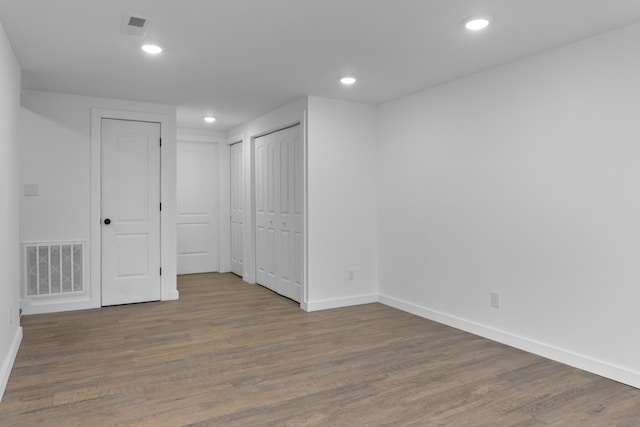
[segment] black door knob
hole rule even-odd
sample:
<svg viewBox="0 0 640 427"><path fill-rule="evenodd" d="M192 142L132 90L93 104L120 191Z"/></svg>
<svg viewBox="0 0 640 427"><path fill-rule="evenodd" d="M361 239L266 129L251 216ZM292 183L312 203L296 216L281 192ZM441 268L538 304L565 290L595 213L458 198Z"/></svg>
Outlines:
<svg viewBox="0 0 640 427"><path fill-rule="evenodd" d="M104 224L107 225L109 225L111 222L112 221L108 218L104 220Z"/></svg>

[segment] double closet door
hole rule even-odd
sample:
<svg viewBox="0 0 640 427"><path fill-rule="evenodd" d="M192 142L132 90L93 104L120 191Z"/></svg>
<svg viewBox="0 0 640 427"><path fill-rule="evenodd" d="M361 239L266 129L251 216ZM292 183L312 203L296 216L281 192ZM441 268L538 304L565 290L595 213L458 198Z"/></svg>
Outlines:
<svg viewBox="0 0 640 427"><path fill-rule="evenodd" d="M296 301L300 301L302 294L303 238L302 228L303 206L303 169L302 142L300 132L300 125L296 125L255 139L256 193L256 278L258 283L280 294Z"/></svg>

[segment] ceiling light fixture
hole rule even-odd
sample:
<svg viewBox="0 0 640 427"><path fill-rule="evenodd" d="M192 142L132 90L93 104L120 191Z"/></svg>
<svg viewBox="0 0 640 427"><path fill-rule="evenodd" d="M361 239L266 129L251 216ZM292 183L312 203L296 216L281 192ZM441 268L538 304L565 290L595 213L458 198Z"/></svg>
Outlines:
<svg viewBox="0 0 640 427"><path fill-rule="evenodd" d="M204 117L204 120L208 123L212 123L216 121L216 118L212 116L206 116L208 117Z"/></svg>
<svg viewBox="0 0 640 427"><path fill-rule="evenodd" d="M353 85L356 81L357 80L353 77L344 77L339 81L344 85Z"/></svg>
<svg viewBox="0 0 640 427"><path fill-rule="evenodd" d="M474 31L478 31L484 29L489 26L490 23L488 19L484 18L476 17L472 18L470 18L463 21L465 27L469 30Z"/></svg>
<svg viewBox="0 0 640 427"><path fill-rule="evenodd" d="M144 51L150 54L158 54L162 52L164 50L159 46L151 44L146 44L141 47L143 51Z"/></svg>

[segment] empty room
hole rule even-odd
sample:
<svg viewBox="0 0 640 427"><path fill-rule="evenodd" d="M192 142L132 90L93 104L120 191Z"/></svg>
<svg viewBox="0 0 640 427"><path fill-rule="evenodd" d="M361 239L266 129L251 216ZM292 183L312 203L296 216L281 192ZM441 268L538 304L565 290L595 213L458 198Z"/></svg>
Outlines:
<svg viewBox="0 0 640 427"><path fill-rule="evenodd" d="M627 0L0 0L0 391L0 426L640 426L640 166L640 1Z"/></svg>

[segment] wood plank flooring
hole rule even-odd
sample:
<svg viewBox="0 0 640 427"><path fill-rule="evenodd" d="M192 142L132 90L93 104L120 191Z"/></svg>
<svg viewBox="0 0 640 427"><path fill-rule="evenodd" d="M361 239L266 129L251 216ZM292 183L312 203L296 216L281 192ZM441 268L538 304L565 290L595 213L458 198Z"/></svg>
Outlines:
<svg viewBox="0 0 640 427"><path fill-rule="evenodd" d="M640 390L630 387L377 304L310 313L301 312L297 304L229 274L205 274L179 277L180 300L115 307L94 310L23 317L24 339L0 409L0 426L14 426L490 426L640 426Z"/></svg>

